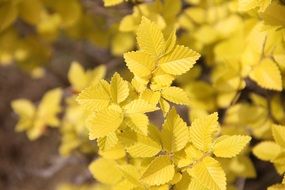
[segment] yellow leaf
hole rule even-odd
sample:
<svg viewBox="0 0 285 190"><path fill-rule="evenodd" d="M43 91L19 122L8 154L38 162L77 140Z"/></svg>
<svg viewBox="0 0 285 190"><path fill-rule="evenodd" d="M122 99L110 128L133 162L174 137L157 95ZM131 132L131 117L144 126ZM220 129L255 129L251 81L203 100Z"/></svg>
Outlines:
<svg viewBox="0 0 285 190"><path fill-rule="evenodd" d="M88 127L89 131L89 139L92 140L96 139L97 138L106 136L112 132L116 131L121 124L123 120L123 115L122 113L117 111L110 108L108 108L92 115L87 119L86 126Z"/></svg>
<svg viewBox="0 0 285 190"><path fill-rule="evenodd" d="M27 136L29 140L33 141L37 139L45 132L46 126L44 122L40 120L38 122L34 122L34 126L28 130L27 131Z"/></svg>
<svg viewBox="0 0 285 190"><path fill-rule="evenodd" d="M49 14L44 12L45 13L41 15L43 15L40 23L36 25L37 29L37 32L41 34L42 35L55 35L60 26L61 23L62 25L62 20L59 14L57 13L53 13Z"/></svg>
<svg viewBox="0 0 285 190"><path fill-rule="evenodd" d="M262 15L263 19L264 19L265 23L269 23L270 25L285 26L285 7L281 3L273 2L272 2Z"/></svg>
<svg viewBox="0 0 285 190"><path fill-rule="evenodd" d="M14 112L20 117L18 122L16 126L16 131L22 131L32 127L33 122L33 118L35 114L35 110L36 112L34 105L29 100L23 99L18 99L13 101L12 101L11 105L13 109Z"/></svg>
<svg viewBox="0 0 285 190"><path fill-rule="evenodd" d="M230 161L229 165L225 166L228 167L230 171L236 173L234 174L242 177L251 178L255 178L256 176L255 166L254 165L252 161L249 157L250 156L242 155L242 154L232 159L231 161L227 159L227 161ZM226 160L225 158L224 160Z"/></svg>
<svg viewBox="0 0 285 190"><path fill-rule="evenodd" d="M126 180L127 180L135 186L141 186L140 181L139 183L140 174L136 167L133 167L135 166L128 164L124 164L126 165L120 165L118 166L122 174Z"/></svg>
<svg viewBox="0 0 285 190"><path fill-rule="evenodd" d="M96 85L99 81L105 77L106 73L106 66L104 65L100 65L95 68L96 69L91 70L87 70L87 74L89 79L88 84L92 85Z"/></svg>
<svg viewBox="0 0 285 190"><path fill-rule="evenodd" d="M191 179L191 178L187 172L183 172L182 174L182 178L176 185L175 183L174 190L190 190L189 187Z"/></svg>
<svg viewBox="0 0 285 190"><path fill-rule="evenodd" d="M16 19L18 14L17 6L13 3L11 2L2 2L0 6L0 31L2 31L9 27Z"/></svg>
<svg viewBox="0 0 285 190"><path fill-rule="evenodd" d="M235 31L235 27L236 28L232 20L229 23L233 24L232 27L228 28L229 27L224 25L226 25L226 19L228 19L228 17L227 17L217 23L214 27L210 25L201 25L203 26L199 28L197 32L194 33L194 38L199 41L203 44L208 45L215 43L219 38L220 34L221 36L228 35L226 34L231 32L229 31ZM215 17L217 17L212 14L209 14L207 19L209 20L211 16ZM224 30L221 29L221 25L225 26L224 27Z"/></svg>
<svg viewBox="0 0 285 190"><path fill-rule="evenodd" d="M271 141L263 141L254 147L252 151L255 156L262 160L269 161L273 160L277 157L281 150L281 147L277 144Z"/></svg>
<svg viewBox="0 0 285 190"><path fill-rule="evenodd" d="M132 131L124 131L126 132L122 133L121 138L120 138L122 142L125 146L127 151L131 156L136 158L139 157L145 158L148 157L152 157L159 153L161 150L161 146L157 141L153 139L149 136L141 135L143 134L136 133Z"/></svg>
<svg viewBox="0 0 285 190"><path fill-rule="evenodd" d="M119 27L119 31L124 32L131 32L135 31L140 23L140 17L141 13L139 13L138 9L140 9L140 6L135 6L133 10L134 10L133 14L132 15L128 15L126 16L121 19Z"/></svg>
<svg viewBox="0 0 285 190"><path fill-rule="evenodd" d="M44 120L46 125L54 126L58 126L59 125L59 121L57 117L57 115L61 110L60 101L61 103L62 94L62 90L58 88L57 88L47 92L42 99L38 107L37 114L37 119L40 120Z"/></svg>
<svg viewBox="0 0 285 190"><path fill-rule="evenodd" d="M275 142L279 144L281 147L285 148L285 126L277 125L273 124L272 127L272 132Z"/></svg>
<svg viewBox="0 0 285 190"><path fill-rule="evenodd" d="M114 33L113 39L111 41L111 51L112 55L119 56L120 56L126 52L132 50L135 43L135 38L133 34L134 33L118 32L115 35Z"/></svg>
<svg viewBox="0 0 285 190"><path fill-rule="evenodd" d="M141 180L145 183L149 185L161 185L166 183L170 181L173 177L175 173L174 165L171 162L171 161L168 156L159 156L161 157L156 157L149 165L144 172L141 178Z"/></svg>
<svg viewBox="0 0 285 190"><path fill-rule="evenodd" d="M213 134L219 130L218 115L217 113L213 113L213 114L207 116L203 116L198 118L193 121L191 126L190 129L190 139L194 146L200 150L205 152L210 151L213 140Z"/></svg>
<svg viewBox="0 0 285 190"><path fill-rule="evenodd" d="M180 12L182 7L183 2L179 1L166 0L162 2L164 3L163 4L162 8L161 13L167 22L167 23L170 22L175 21L177 19L177 15L182 12Z"/></svg>
<svg viewBox="0 0 285 190"><path fill-rule="evenodd" d="M44 10L41 2L36 0L24 0L26 1L21 1L19 5L19 15L24 21L34 25L40 22L40 16L39 16L43 10Z"/></svg>
<svg viewBox="0 0 285 190"><path fill-rule="evenodd" d="M83 68L78 62L72 62L71 66L68 72L68 79L72 86L74 90L79 91L80 91L85 87L86 87L88 80L87 82L87 78Z"/></svg>
<svg viewBox="0 0 285 190"><path fill-rule="evenodd" d="M204 184L199 183L199 181L195 179L192 179L189 185L188 189L190 190L194 189L192 190L210 190L204 186L202 185Z"/></svg>
<svg viewBox="0 0 285 190"><path fill-rule="evenodd" d="M196 148L191 144L187 144L185 148L180 151L176 153L175 154L175 160L177 164L178 165L176 166L180 168L185 167L189 165L192 164L198 160L203 156L203 152L202 152Z"/></svg>
<svg viewBox="0 0 285 190"><path fill-rule="evenodd" d="M281 175L285 173L285 169L284 160L285 160L283 157L283 162L281 163L275 163L274 161L274 166L278 173Z"/></svg>
<svg viewBox="0 0 285 190"><path fill-rule="evenodd" d="M94 85L92 85L83 90L78 96L77 99L78 103L84 107L86 109L92 111L98 111L107 108L110 102L110 85L104 80L100 80L98 84Z"/></svg>
<svg viewBox="0 0 285 190"><path fill-rule="evenodd" d="M238 2L239 10L242 11L247 11L251 9L256 8L258 5L258 0L239 0Z"/></svg>
<svg viewBox="0 0 285 190"><path fill-rule="evenodd" d="M159 92L155 92L149 89L147 89L141 93L139 98L144 100L150 104L155 105L157 105L160 99L160 94Z"/></svg>
<svg viewBox="0 0 285 190"><path fill-rule="evenodd" d="M116 162L112 160L102 159L104 158L100 158L94 161L89 165L89 169L91 173L95 179L102 183L109 184L115 184L119 182L122 178L123 177L118 167L117 169Z"/></svg>
<svg viewBox="0 0 285 190"><path fill-rule="evenodd" d="M117 146L118 140L118 138L115 132L113 132L104 137L100 138L97 139L97 144L100 150L107 150L113 148L116 144Z"/></svg>
<svg viewBox="0 0 285 190"><path fill-rule="evenodd" d="M126 113L141 113L152 112L158 109L155 105L150 104L144 100L140 99L136 99L138 100L134 100L127 104L124 108L126 111Z"/></svg>
<svg viewBox="0 0 285 190"><path fill-rule="evenodd" d="M60 15L60 19L62 20L61 25L62 23L63 27L70 27L76 24L79 20L82 14L82 7L79 0L63 0L59 1L53 1L53 3L51 5L57 13L58 14Z"/></svg>
<svg viewBox="0 0 285 190"><path fill-rule="evenodd" d="M149 190L169 190L169 188L170 188L168 184L164 184L166 185L154 186L150 187Z"/></svg>
<svg viewBox="0 0 285 190"><path fill-rule="evenodd" d="M221 136L221 137L217 139L217 143L214 144L214 149L213 153L218 157L229 158L233 157L240 153L244 147L248 144L251 139L251 137L247 136L235 135L233 136Z"/></svg>
<svg viewBox="0 0 285 190"><path fill-rule="evenodd" d="M279 174L282 174L280 175L284 174L285 170L285 163L284 165L285 161L285 152L282 152L272 161L276 167L277 170Z"/></svg>
<svg viewBox="0 0 285 190"><path fill-rule="evenodd" d="M99 81L100 79L104 78L106 72L106 68L105 65L101 65L92 70L89 70L85 71L83 67L78 62L74 61L73 63L72 61L70 68L68 72L68 79L72 86L75 91L79 92L84 89L87 85L96 85Z"/></svg>
<svg viewBox="0 0 285 190"><path fill-rule="evenodd" d="M142 134L147 135L148 130L148 126L149 122L148 118L145 114L139 113L131 113L133 114L129 114L125 117L125 121L128 126L135 131Z"/></svg>
<svg viewBox="0 0 285 190"><path fill-rule="evenodd" d="M119 74L117 73L115 73L112 78L111 81L110 85L110 89L111 95L113 102L117 103L121 103L122 102L128 97L129 93L129 91L128 82L123 80Z"/></svg>
<svg viewBox="0 0 285 190"><path fill-rule="evenodd" d="M126 179L121 180L119 183L118 183L112 187L112 190L131 190L139 188L128 180ZM107 190L109 190L108 188Z"/></svg>
<svg viewBox="0 0 285 190"><path fill-rule="evenodd" d="M281 96L280 94L273 96L271 100L270 101L270 111L272 115L272 117L273 117L278 121L284 121L285 117L285 111L282 104L283 99L282 101ZM266 102L267 104L267 101Z"/></svg>
<svg viewBox="0 0 285 190"><path fill-rule="evenodd" d="M136 76L132 79L131 83L135 90L140 93L144 91L144 89L145 91L148 83L148 80L143 79L139 77L136 77Z"/></svg>
<svg viewBox="0 0 285 190"><path fill-rule="evenodd" d="M99 150L99 152L98 152L101 157L108 159L115 160L119 159L124 158L126 154L125 149L119 142L117 145L111 148L104 150Z"/></svg>
<svg viewBox="0 0 285 190"><path fill-rule="evenodd" d="M163 148L169 152L176 152L184 148L187 143L189 140L188 128L187 125L177 113L175 109L173 108L167 115L165 122L164 122L162 130L161 135L163 146Z"/></svg>
<svg viewBox="0 0 285 190"><path fill-rule="evenodd" d="M81 141L77 138L76 134L71 134L72 133L68 134L63 134L61 141L62 139L62 141L59 148L60 155L65 156L70 156L70 154L71 154L73 150L77 149L81 145Z"/></svg>
<svg viewBox="0 0 285 190"><path fill-rule="evenodd" d="M267 89L281 91L282 89L282 83L281 74L279 69L275 62L269 59L263 59L262 62L255 66L253 68L249 75L252 80L253 80L260 86Z"/></svg>
<svg viewBox="0 0 285 190"><path fill-rule="evenodd" d="M103 0L104 2L104 6L108 7L109 6L113 6L119 4L123 2L123 0Z"/></svg>
<svg viewBox="0 0 285 190"><path fill-rule="evenodd" d="M177 45L172 52L167 55L163 57L159 60L159 67L164 71L169 74L178 75L185 73L190 70L199 58L200 56L198 53L192 50L187 47L179 45Z"/></svg>
<svg viewBox="0 0 285 190"><path fill-rule="evenodd" d="M267 188L267 190L284 190L285 189L285 185L283 184L275 184L277 185L273 185Z"/></svg>
<svg viewBox="0 0 285 190"><path fill-rule="evenodd" d="M155 91L160 90L162 89L170 86L175 78L174 77L173 75L167 74L163 72L164 73L160 72L162 73L155 73L155 74L152 78L150 88Z"/></svg>
<svg viewBox="0 0 285 190"><path fill-rule="evenodd" d="M140 135L138 133L136 141L132 146L127 147L127 151L131 156L135 158L140 157L144 158L147 157L152 157L159 153L161 151L161 147L157 142L146 136Z"/></svg>
<svg viewBox="0 0 285 190"><path fill-rule="evenodd" d="M137 41L140 48L140 49L146 53L155 57L158 58L165 53L166 43L164 39L163 34L158 26L153 22L149 20L145 17L142 17L142 19L141 23L138 28L137 33Z"/></svg>
<svg viewBox="0 0 285 190"><path fill-rule="evenodd" d="M183 89L176 87L170 87L166 88L161 91L162 97L171 102L182 105L188 105L190 100L189 99L186 93Z"/></svg>
<svg viewBox="0 0 285 190"><path fill-rule="evenodd" d="M162 98L160 98L159 102L160 108L162 111L164 116L167 114L170 109L170 106L168 102Z"/></svg>
<svg viewBox="0 0 285 190"><path fill-rule="evenodd" d="M270 4L272 0L239 0L238 2L238 6L240 11L248 11L255 8L259 7L260 8L259 11L263 12L269 5Z"/></svg>
<svg viewBox="0 0 285 190"><path fill-rule="evenodd" d="M157 126L153 125L154 124L149 124L148 129L148 136L160 144L161 144L161 137L160 133L161 135L160 131Z"/></svg>
<svg viewBox="0 0 285 190"><path fill-rule="evenodd" d="M165 55L166 54L170 53L173 49L175 47L177 38L176 35L176 30L173 30L168 37L166 41L166 51Z"/></svg>
<svg viewBox="0 0 285 190"><path fill-rule="evenodd" d="M141 77L145 77L150 75L153 70L155 66L155 59L148 54L142 51L137 51L135 52L129 52L124 54L124 58L127 66L130 71L136 76Z"/></svg>
<svg viewBox="0 0 285 190"><path fill-rule="evenodd" d="M43 97L39 105L36 110L30 101L22 99L12 102L12 106L15 112L19 114L20 120L17 125L16 131L22 131L27 130L27 135L30 140L34 140L38 138L43 134L44 130L47 126L58 127L60 123L60 121L56 115L62 110L60 105L62 94L62 89L57 88L47 92Z"/></svg>
<svg viewBox="0 0 285 190"><path fill-rule="evenodd" d="M226 179L225 174L223 170L218 161L210 157L206 157L200 162L199 162L193 166L193 168L187 170L190 175L199 183L206 187L207 188L213 190L226 190Z"/></svg>
<svg viewBox="0 0 285 190"><path fill-rule="evenodd" d="M175 173L174 177L173 178L170 182L171 185L172 183L172 185L176 184L182 179L182 175L179 173Z"/></svg>

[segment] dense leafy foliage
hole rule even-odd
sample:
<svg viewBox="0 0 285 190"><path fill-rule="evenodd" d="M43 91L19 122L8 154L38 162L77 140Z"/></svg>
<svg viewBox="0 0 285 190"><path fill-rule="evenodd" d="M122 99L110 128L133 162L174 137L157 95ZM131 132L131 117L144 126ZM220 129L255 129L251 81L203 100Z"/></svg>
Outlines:
<svg viewBox="0 0 285 190"><path fill-rule="evenodd" d="M106 7L131 5L132 12L124 16L110 27L96 17L85 11L79 0L57 0L16 0L0 2L0 40L0 63L4 64L16 62L29 70L39 68L51 55L52 43L56 42L62 31L68 38L86 40L102 48L108 47L112 54L123 58L125 69L112 75L109 80L104 80L108 68L103 64L93 69L85 70L77 61L71 64L68 74L70 85L67 89L54 89L46 93L39 104L35 106L30 100L22 99L12 101L12 108L19 116L19 121L16 127L16 131L26 131L28 138L33 141L43 135L47 126L59 128L62 135L62 141L59 150L62 155L67 156L77 152L94 156L95 159L88 168L97 182L91 185L76 186L63 184L59 189L103 189L126 190L136 189L217 190L236 189L235 183L238 179L256 177L254 166L249 156L251 152L259 159L273 163L281 177L285 172L285 109L283 92L285 67L285 6L283 1L275 0L215 0L211 1L195 0L176 1L170 0L139 1L103 0ZM36 28L34 35L22 39L17 28L17 19ZM270 186L268 190L280 190L285 188L285 178L281 183ZM44 40L45 47L33 43L39 39ZM259 143L251 147L250 142L253 138ZM62 111L62 117L57 116ZM158 122L155 118L162 118Z"/></svg>

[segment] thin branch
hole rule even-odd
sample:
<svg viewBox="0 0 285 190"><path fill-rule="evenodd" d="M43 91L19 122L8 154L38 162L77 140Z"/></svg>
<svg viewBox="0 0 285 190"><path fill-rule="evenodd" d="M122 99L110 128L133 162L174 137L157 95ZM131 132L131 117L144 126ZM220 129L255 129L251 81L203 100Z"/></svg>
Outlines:
<svg viewBox="0 0 285 190"><path fill-rule="evenodd" d="M76 157L61 157L59 156L52 160L51 166L45 168L37 169L39 170L34 170L32 173L38 176L40 176L44 178L49 178L51 177L62 169L67 165L72 163L72 164L80 162L80 160Z"/></svg>

